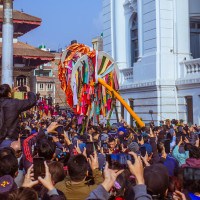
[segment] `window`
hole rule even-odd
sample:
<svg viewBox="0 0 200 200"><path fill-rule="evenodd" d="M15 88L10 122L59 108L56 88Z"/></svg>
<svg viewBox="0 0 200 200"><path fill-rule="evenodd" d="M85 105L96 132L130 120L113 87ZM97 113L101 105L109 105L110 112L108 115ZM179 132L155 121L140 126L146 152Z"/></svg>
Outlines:
<svg viewBox="0 0 200 200"><path fill-rule="evenodd" d="M44 85L45 84L41 83L39 85L39 90L42 91L44 90Z"/></svg>
<svg viewBox="0 0 200 200"><path fill-rule="evenodd" d="M47 89L48 91L52 91L52 84L50 83L47 84Z"/></svg>
<svg viewBox="0 0 200 200"><path fill-rule="evenodd" d="M138 49L138 21L137 14L135 14L132 21L131 32L131 65L132 67L134 63L137 62L139 54Z"/></svg>
<svg viewBox="0 0 200 200"><path fill-rule="evenodd" d="M16 79L17 83L17 86L23 86L27 84L27 81L25 76L21 75L22 76L18 76Z"/></svg>
<svg viewBox="0 0 200 200"><path fill-rule="evenodd" d="M44 77L51 77L51 70L35 70L35 76Z"/></svg>
<svg viewBox="0 0 200 200"><path fill-rule="evenodd" d="M191 48L190 50L194 59L196 58L200 58L200 19L190 19L190 48Z"/></svg>

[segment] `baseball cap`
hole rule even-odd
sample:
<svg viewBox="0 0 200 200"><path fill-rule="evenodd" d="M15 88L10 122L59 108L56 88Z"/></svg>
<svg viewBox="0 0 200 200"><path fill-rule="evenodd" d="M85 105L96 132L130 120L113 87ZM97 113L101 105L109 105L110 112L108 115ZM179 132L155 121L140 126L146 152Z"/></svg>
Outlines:
<svg viewBox="0 0 200 200"><path fill-rule="evenodd" d="M9 192L15 190L13 189L17 189L17 186L13 179L10 175L5 175L1 177L0 178L0 195L5 195L9 193Z"/></svg>
<svg viewBox="0 0 200 200"><path fill-rule="evenodd" d="M132 152L136 153L136 155L139 151L139 146L136 142L132 142L128 145L128 149Z"/></svg>
<svg viewBox="0 0 200 200"><path fill-rule="evenodd" d="M118 129L119 128L116 124L112 124L111 129L112 130Z"/></svg>
<svg viewBox="0 0 200 200"><path fill-rule="evenodd" d="M100 136L101 141L105 141L110 137L106 134L104 133L103 132Z"/></svg>
<svg viewBox="0 0 200 200"><path fill-rule="evenodd" d="M126 131L124 127L120 127L118 130L118 132L122 131L125 132L126 132Z"/></svg>
<svg viewBox="0 0 200 200"><path fill-rule="evenodd" d="M148 138L148 134L144 132L144 133L141 134L141 136L147 136Z"/></svg>

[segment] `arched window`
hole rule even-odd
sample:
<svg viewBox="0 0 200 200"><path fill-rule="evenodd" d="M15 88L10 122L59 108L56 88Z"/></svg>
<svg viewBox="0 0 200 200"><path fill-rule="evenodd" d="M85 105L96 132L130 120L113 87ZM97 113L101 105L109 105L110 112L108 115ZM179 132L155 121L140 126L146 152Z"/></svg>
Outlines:
<svg viewBox="0 0 200 200"><path fill-rule="evenodd" d="M17 86L23 86L27 84L27 81L26 76L20 75L22 76L18 76L16 79L17 83Z"/></svg>
<svg viewBox="0 0 200 200"><path fill-rule="evenodd" d="M131 65L132 67L134 63L137 62L139 54L138 47L138 21L137 14L134 14L134 16L132 20L131 33Z"/></svg>

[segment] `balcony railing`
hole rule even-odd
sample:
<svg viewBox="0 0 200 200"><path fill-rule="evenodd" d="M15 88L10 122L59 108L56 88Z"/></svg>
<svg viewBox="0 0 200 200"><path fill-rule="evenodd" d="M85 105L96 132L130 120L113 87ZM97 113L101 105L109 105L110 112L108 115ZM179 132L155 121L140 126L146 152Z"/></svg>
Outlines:
<svg viewBox="0 0 200 200"><path fill-rule="evenodd" d="M133 68L131 67L132 68L128 68L122 69L120 70L121 74L120 73L121 77L121 84L125 84L133 82Z"/></svg>
<svg viewBox="0 0 200 200"><path fill-rule="evenodd" d="M181 66L180 73L180 78L186 78L188 76L195 75L199 76L197 75L200 75L200 58L196 59L193 59L188 61L184 61L180 63L180 68Z"/></svg>

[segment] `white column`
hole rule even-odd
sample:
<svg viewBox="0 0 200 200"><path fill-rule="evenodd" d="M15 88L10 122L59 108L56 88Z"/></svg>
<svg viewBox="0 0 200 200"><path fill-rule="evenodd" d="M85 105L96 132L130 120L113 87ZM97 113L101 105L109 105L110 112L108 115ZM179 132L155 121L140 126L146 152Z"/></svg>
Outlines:
<svg viewBox="0 0 200 200"><path fill-rule="evenodd" d="M125 15L124 4L125 0L122 0L118 1L114 0L115 2L114 6L115 10L114 17L115 21L114 19L114 47L115 49L113 50L115 57L114 57L116 60L121 70L122 69L127 67L126 54L126 34L125 19Z"/></svg>
<svg viewBox="0 0 200 200"><path fill-rule="evenodd" d="M138 37L139 53L139 57L140 59L143 55L143 12L142 8L143 4L143 0L138 0L137 3L137 8L138 24Z"/></svg>
<svg viewBox="0 0 200 200"><path fill-rule="evenodd" d="M179 62L183 60L184 57L188 58L190 55L190 36L189 17L189 0L177 0L176 3L176 15L177 23L176 21L177 29L177 48L177 52L176 52L178 56Z"/></svg>
<svg viewBox="0 0 200 200"><path fill-rule="evenodd" d="M111 46L112 50L112 56L115 60L116 59L115 56L115 1L113 0L111 0L111 40L112 48Z"/></svg>

